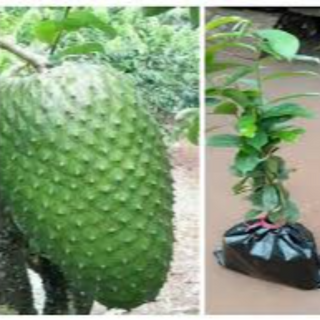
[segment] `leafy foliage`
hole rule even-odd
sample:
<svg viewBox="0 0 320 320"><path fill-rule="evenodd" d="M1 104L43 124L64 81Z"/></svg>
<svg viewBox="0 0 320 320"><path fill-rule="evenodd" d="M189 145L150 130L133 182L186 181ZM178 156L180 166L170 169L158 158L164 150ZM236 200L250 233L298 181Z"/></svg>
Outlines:
<svg viewBox="0 0 320 320"><path fill-rule="evenodd" d="M17 42L29 46L36 52L43 54L51 53L50 59L53 64L59 64L66 60L80 60L87 59L110 63L116 68L130 75L135 82L144 103L166 124L181 110L199 107L198 92L199 75L198 38L198 32L195 26L198 17L195 9L170 7L164 8L146 8L60 8L35 7L14 9L0 8L0 36L9 36ZM0 55L0 72L10 69L18 61L15 57L1 50Z"/></svg>
<svg viewBox="0 0 320 320"><path fill-rule="evenodd" d="M246 193L252 207L245 215L248 220L264 215L273 222L284 223L298 220L299 210L292 200L289 193L284 186L284 182L289 176L289 171L284 160L275 154L283 143L291 143L296 142L305 130L291 122L298 118L311 118L315 115L304 106L299 104L293 100L302 96L319 96L318 93L297 93L269 100L264 93L263 86L265 81L301 76L319 76L318 73L305 71L291 72L265 72L269 69L263 64L265 59L288 61L301 60L298 54L300 43L296 37L286 32L278 30L254 30L251 21L238 17L231 16L214 19L207 24L207 43L206 58L207 66L206 70L210 85L206 90L207 107L211 113L235 118L234 134L215 134L207 138L207 144L214 147L235 148L237 152L231 168L233 174L239 178L239 182L232 188L235 194ZM239 57L226 54L222 55L229 48L236 48ZM305 61L317 62L316 58L304 57ZM228 57L226 60L220 57Z"/></svg>

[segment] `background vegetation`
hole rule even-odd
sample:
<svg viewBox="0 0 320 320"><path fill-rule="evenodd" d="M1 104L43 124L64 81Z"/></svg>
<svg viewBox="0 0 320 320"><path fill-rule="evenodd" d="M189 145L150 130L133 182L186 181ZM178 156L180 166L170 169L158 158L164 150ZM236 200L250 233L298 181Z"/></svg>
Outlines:
<svg viewBox="0 0 320 320"><path fill-rule="evenodd" d="M116 68L130 75L136 83L144 102L157 116L167 129L176 114L181 110L199 107L198 90L199 77L198 73L199 65L198 49L197 12L186 8L125 8L118 7L102 8L16 8L5 7L0 9L0 37L6 37L15 42L29 47L37 53L46 55L50 54L51 63L60 63L65 60L84 59L96 60L110 63ZM4 72L10 69L19 62L15 56L0 50L0 72ZM195 112L186 112L188 119L193 121L193 128L184 125L187 130L196 131L195 119Z"/></svg>

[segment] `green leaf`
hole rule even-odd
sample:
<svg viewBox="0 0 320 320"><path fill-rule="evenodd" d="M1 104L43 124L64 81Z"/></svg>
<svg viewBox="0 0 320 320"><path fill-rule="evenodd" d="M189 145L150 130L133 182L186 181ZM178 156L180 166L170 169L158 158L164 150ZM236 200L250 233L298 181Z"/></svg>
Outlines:
<svg viewBox="0 0 320 320"><path fill-rule="evenodd" d="M272 131L277 130L283 126L284 124L285 123L293 119L293 117L291 116L283 116L279 117L273 117L261 119L259 125L263 130L268 131Z"/></svg>
<svg viewBox="0 0 320 320"><path fill-rule="evenodd" d="M299 219L300 215L300 213L299 209L294 202L293 202L289 200L287 203L286 207L283 210L283 216L285 217L286 221L291 223L295 222Z"/></svg>
<svg viewBox="0 0 320 320"><path fill-rule="evenodd" d="M104 53L105 51L104 47L101 43L97 42L88 42L90 43L86 43L78 45L70 46L63 50L56 55L60 58L65 56L74 55L90 54L95 53Z"/></svg>
<svg viewBox="0 0 320 320"><path fill-rule="evenodd" d="M243 18L236 16L225 16L227 17L223 17L217 18L211 21L206 24L206 30L214 30L220 27L224 26L228 24L239 23L237 22L245 21L249 22L249 21Z"/></svg>
<svg viewBox="0 0 320 320"><path fill-rule="evenodd" d="M268 216L271 222L275 223L280 222L285 222L294 223L298 220L300 216L300 213L299 208L296 206L297 205L290 200L286 203L285 207L280 209L280 210L270 213Z"/></svg>
<svg viewBox="0 0 320 320"><path fill-rule="evenodd" d="M254 70L255 69L251 66L244 66L235 71L234 73L227 77L223 84L223 86L229 86L233 84L247 75L253 72Z"/></svg>
<svg viewBox="0 0 320 320"><path fill-rule="evenodd" d="M198 144L199 136L199 109L197 108L186 108L177 113L176 117L175 118L176 125L175 126L174 135L177 139L178 137L183 136L187 137L190 142L194 144Z"/></svg>
<svg viewBox="0 0 320 320"><path fill-rule="evenodd" d="M227 98L231 100L244 108L245 108L250 104L250 100L248 98L245 93L240 90L231 88L228 88L224 89L210 89L206 91L206 95L210 96L221 97Z"/></svg>
<svg viewBox="0 0 320 320"><path fill-rule="evenodd" d="M246 154L240 151L237 155L235 160L234 167L237 170L241 173L244 174L246 174L256 168L256 167L261 161L261 159L255 154Z"/></svg>
<svg viewBox="0 0 320 320"><path fill-rule="evenodd" d="M54 43L59 33L63 31L69 32L76 31L82 28L93 28L98 29L104 32L106 36L110 39L114 38L116 36L116 32L114 28L109 24L105 22L93 13L87 10L77 10L79 11L70 12L67 18L60 21L50 20L42 21L37 24L34 29L35 36L37 39L50 45Z"/></svg>
<svg viewBox="0 0 320 320"><path fill-rule="evenodd" d="M187 131L187 137L189 141L195 145L198 145L199 141L200 124L199 117L199 115L197 119L196 119L192 122L190 124Z"/></svg>
<svg viewBox="0 0 320 320"><path fill-rule="evenodd" d="M195 28L199 27L200 21L200 12L199 7L191 7L190 10L190 19L193 26Z"/></svg>
<svg viewBox="0 0 320 320"><path fill-rule="evenodd" d="M261 48L261 49L266 52L273 55L274 53L279 56L288 60L292 60L296 55L299 49L300 45L299 39L293 35L287 32L281 30L269 29L264 30L258 30L254 34L264 41L263 42Z"/></svg>
<svg viewBox="0 0 320 320"><path fill-rule="evenodd" d="M236 115L238 110L237 106L235 103L226 101L218 104L214 107L214 114L225 115Z"/></svg>
<svg viewBox="0 0 320 320"><path fill-rule="evenodd" d="M314 113L304 107L301 106L295 103L284 103L275 106L269 107L270 108L264 110L262 114L262 118L264 119L268 118L277 117L289 116L292 118L300 117L303 118L312 118L314 115Z"/></svg>
<svg viewBox="0 0 320 320"><path fill-rule="evenodd" d="M36 38L42 42L52 45L56 39L57 35L60 31L61 27L58 23L54 21L49 20L47 21L42 21L37 24L34 28L34 33Z"/></svg>
<svg viewBox="0 0 320 320"><path fill-rule="evenodd" d="M69 13L68 17L61 22L63 30L68 31L76 31L82 28L93 28L98 29L104 32L109 38L113 38L117 35L116 31L112 26L101 19L93 13L87 10L80 10Z"/></svg>
<svg viewBox="0 0 320 320"><path fill-rule="evenodd" d="M239 194L245 191L246 189L246 183L249 177L246 177L242 179L232 187L232 189L234 193L235 194Z"/></svg>
<svg viewBox="0 0 320 320"><path fill-rule="evenodd" d="M293 128L295 129L277 131L272 133L272 137L275 137L280 139L283 141L291 143L296 142L300 136L304 133L305 133L305 129L301 128Z"/></svg>
<svg viewBox="0 0 320 320"><path fill-rule="evenodd" d="M315 72L309 71L298 71L294 72L278 72L272 73L268 75L263 78L264 81L278 79L286 78L310 76L319 77L320 75L320 74Z"/></svg>
<svg viewBox="0 0 320 320"><path fill-rule="evenodd" d="M176 7L158 7L154 6L156 7L145 7L143 8L143 12L144 16L149 17L156 16L167 12L175 8Z"/></svg>
<svg viewBox="0 0 320 320"><path fill-rule="evenodd" d="M253 138L251 138L246 140L248 144L254 147L255 149L260 150L261 150L261 146L262 147L268 143L268 137L267 133L261 130L257 131Z"/></svg>
<svg viewBox="0 0 320 320"><path fill-rule="evenodd" d="M207 139L207 145L209 146L216 147L220 147L229 148L238 147L241 145L241 141L239 137L235 135L229 134L221 134L219 135L214 135L208 138Z"/></svg>
<svg viewBox="0 0 320 320"><path fill-rule="evenodd" d="M283 163L283 159L277 156L272 156L268 158L265 164L267 169L272 173L272 174L277 175L280 169L281 164Z"/></svg>
<svg viewBox="0 0 320 320"><path fill-rule="evenodd" d="M251 210L245 213L245 219L247 220L251 220L256 218L263 213L263 211L256 209L251 209Z"/></svg>
<svg viewBox="0 0 320 320"><path fill-rule="evenodd" d="M270 103L277 103L281 101L290 100L305 97L319 97L320 95L320 93L299 93L297 94L293 94L285 96L279 97L270 101Z"/></svg>
<svg viewBox="0 0 320 320"><path fill-rule="evenodd" d="M283 220L284 214L283 216L283 212L280 208L280 210L274 211L269 213L268 216L268 221L269 219L271 223L274 223L283 222Z"/></svg>
<svg viewBox="0 0 320 320"><path fill-rule="evenodd" d="M244 115L238 120L237 125L237 130L239 131L240 135L244 137L252 138L254 137L257 130L256 119L254 116L250 115Z"/></svg>
<svg viewBox="0 0 320 320"><path fill-rule="evenodd" d="M259 190L255 191L246 198L250 201L251 201L252 205L256 208L255 209L263 211L262 198L262 192L260 188Z"/></svg>
<svg viewBox="0 0 320 320"><path fill-rule="evenodd" d="M264 211L268 211L267 212L275 210L279 205L279 201L280 201L277 189L273 186L272 185L268 185L264 187L262 191L262 203Z"/></svg>

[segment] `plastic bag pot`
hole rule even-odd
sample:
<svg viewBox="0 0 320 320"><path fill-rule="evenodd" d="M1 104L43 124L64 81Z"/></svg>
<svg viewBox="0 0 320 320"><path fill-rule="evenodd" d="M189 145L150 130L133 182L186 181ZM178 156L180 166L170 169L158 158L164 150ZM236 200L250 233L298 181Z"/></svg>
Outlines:
<svg viewBox="0 0 320 320"><path fill-rule="evenodd" d="M254 277L285 284L302 289L314 289L319 287L320 279L319 273L320 265L315 242L312 233L302 225L297 223L285 225L278 228L270 228L256 220L248 222L240 223L225 232L223 240L223 248L214 253L219 263L229 269Z"/></svg>

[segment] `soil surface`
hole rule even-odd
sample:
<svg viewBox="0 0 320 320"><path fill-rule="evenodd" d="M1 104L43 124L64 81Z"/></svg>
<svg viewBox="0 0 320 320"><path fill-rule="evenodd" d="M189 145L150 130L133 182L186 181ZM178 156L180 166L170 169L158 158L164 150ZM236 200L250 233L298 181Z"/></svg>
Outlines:
<svg viewBox="0 0 320 320"><path fill-rule="evenodd" d="M199 197L199 169L198 148L191 145L187 142L181 141L172 146L170 154L172 158L175 193L175 233L176 241L174 247L174 257L169 277L160 294L155 302L146 304L129 312L123 310L113 309L109 310L96 302L91 313L97 315L128 314L133 314L137 315L142 314L167 315L178 314L199 314L199 293L200 289L199 280L200 276L199 237L200 204ZM39 278L32 270L30 274L33 281L34 294L37 305L37 309L41 312L44 301L42 286Z"/></svg>
<svg viewBox="0 0 320 320"><path fill-rule="evenodd" d="M228 168L232 161L234 154L233 150L207 148L206 153L206 244L206 311L210 314L320 314L320 290L305 291L261 280L256 279L227 270L218 265L212 255L212 251L220 246L223 233L229 228L243 219L243 215L248 209L248 202L238 196L233 196L231 189L236 180L231 175ZM301 222L313 232L320 249L320 175L319 171L320 155L320 98L309 98L298 101L317 113L318 117L313 120L299 121L308 130L297 144L293 145L287 144L280 153L288 160L289 166L298 169L292 174L287 186L292 194L293 199L298 203L302 213ZM270 83L265 87L267 96L277 96L289 93L310 92L320 92L320 80L316 78L296 78L291 80L281 80ZM301 64L283 64L273 66L279 70L301 70L308 69L320 72L320 67L315 65ZM220 116L207 119L207 126L229 125L231 121ZM262 16L259 12L259 23L263 23ZM271 19L267 15L264 26L268 25L267 21Z"/></svg>

